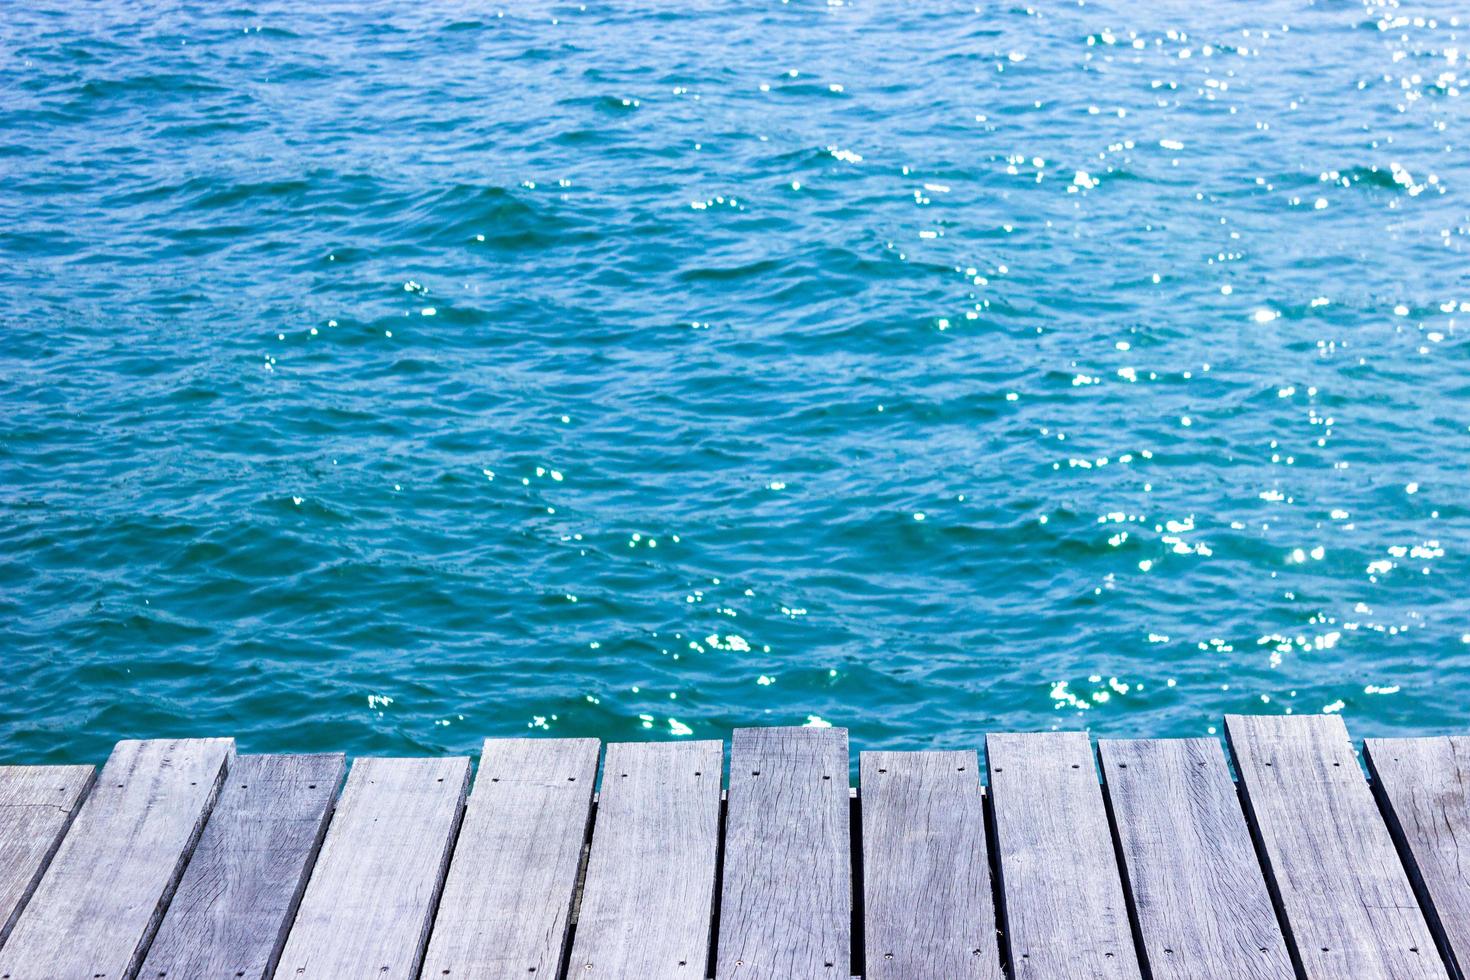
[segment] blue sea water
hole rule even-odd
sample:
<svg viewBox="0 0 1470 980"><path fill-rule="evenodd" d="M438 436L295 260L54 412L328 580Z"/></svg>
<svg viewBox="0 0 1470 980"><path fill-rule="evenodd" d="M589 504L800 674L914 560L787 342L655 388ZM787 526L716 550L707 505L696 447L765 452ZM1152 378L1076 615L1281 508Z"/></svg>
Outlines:
<svg viewBox="0 0 1470 980"><path fill-rule="evenodd" d="M718 737L743 724L845 724L863 748L977 744L983 731L1086 726L1101 734L1192 735L1216 731L1224 711L1343 711L1356 735L1470 729L1470 268L1469 11L1453 2L1025 3L393 3L13 3L0 24L0 758L97 761L120 736L230 733L244 750L475 751L482 737L539 731L613 739Z"/></svg>

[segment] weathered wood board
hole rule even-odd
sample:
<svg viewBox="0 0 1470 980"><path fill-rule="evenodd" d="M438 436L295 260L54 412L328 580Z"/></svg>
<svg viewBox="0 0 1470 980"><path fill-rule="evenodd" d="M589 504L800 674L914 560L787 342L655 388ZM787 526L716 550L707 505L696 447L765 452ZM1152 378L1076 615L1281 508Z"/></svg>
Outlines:
<svg viewBox="0 0 1470 980"><path fill-rule="evenodd" d="M336 755L243 755L236 758L198 844L146 958L140 976L147 978L174 977L195 980L260 980L271 977L320 844L345 768L345 756Z"/></svg>
<svg viewBox="0 0 1470 980"><path fill-rule="evenodd" d="M1070 980L1075 977L1099 980L1139 980L1141 975L1111 833L1088 736L1078 731L1026 734L992 734L987 739L990 786L1009 961L1016 980Z"/></svg>
<svg viewBox="0 0 1470 980"><path fill-rule="evenodd" d="M978 755L972 751L863 752L860 759L861 821L866 979L874 980L1002 980L987 851L986 832Z"/></svg>
<svg viewBox="0 0 1470 980"><path fill-rule="evenodd" d="M462 757L430 759L358 758L353 764L277 966L276 980L410 980L418 976L426 941L461 816L469 777L469 759Z"/></svg>
<svg viewBox="0 0 1470 980"><path fill-rule="evenodd" d="M596 739L487 739L426 956L424 976L475 980L557 976L564 957L573 896L589 823L600 746Z"/></svg>
<svg viewBox="0 0 1470 980"><path fill-rule="evenodd" d="M4 943L21 911L31 895L70 825L83 796L92 783L94 768L90 766L0 766L0 944Z"/></svg>
<svg viewBox="0 0 1470 980"><path fill-rule="evenodd" d="M1220 742L1212 738L1100 741L1099 746L1116 832L1142 940L1141 952L1155 980L1194 980L1198 978L1238 978L1242 980L1293 980L1295 973Z"/></svg>
<svg viewBox="0 0 1470 980"><path fill-rule="evenodd" d="M1368 740L1369 787L1339 716L1226 716L1238 786L1216 739L1102 741L1103 786L1085 733L990 736L990 793L978 786L974 751L865 752L861 804L848 790L847 732L816 727L736 730L727 803L721 822L722 743L678 741L611 745L597 803L598 741L589 739L490 739L467 805L468 759L359 759L334 813L343 756L235 756L232 739L120 742L94 784L90 767L0 767L0 980L358 980L568 978L683 980L846 980L853 971L871 980L1291 980L1459 980L1470 945L1470 805L1470 737ZM862 921L852 921L853 881L862 889Z"/></svg>
<svg viewBox="0 0 1470 980"><path fill-rule="evenodd" d="M847 730L834 728L736 729L733 734L716 970L716 977L743 980L830 980L849 977L851 961L851 870Z"/></svg>
<svg viewBox="0 0 1470 980"><path fill-rule="evenodd" d="M1386 818L1424 901L1428 920L1458 977L1470 968L1470 736L1365 740L1366 757Z"/></svg>
<svg viewBox="0 0 1470 980"><path fill-rule="evenodd" d="M1284 916L1288 941L1293 943L1305 977L1323 980L1412 980L1447 977L1446 971L1387 828L1371 794L1341 718L1335 715L1226 716L1226 728L1253 831L1258 837Z"/></svg>
<svg viewBox="0 0 1470 980"><path fill-rule="evenodd" d="M569 970L571 976L594 978L643 978L647 980L704 980L710 946L718 845L723 744L718 741L611 744L607 749L600 798Z"/></svg>
<svg viewBox="0 0 1470 980"><path fill-rule="evenodd" d="M70 980L74 978L128 978L138 968L216 798L235 746L232 739L121 741L116 746L0 952L0 975L13 980Z"/></svg>

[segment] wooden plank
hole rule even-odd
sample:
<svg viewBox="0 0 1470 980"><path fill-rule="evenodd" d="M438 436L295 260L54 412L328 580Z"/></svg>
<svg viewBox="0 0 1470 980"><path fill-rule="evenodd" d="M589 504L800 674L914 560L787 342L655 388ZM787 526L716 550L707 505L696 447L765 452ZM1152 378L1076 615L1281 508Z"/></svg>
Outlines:
<svg viewBox="0 0 1470 980"><path fill-rule="evenodd" d="M717 741L615 744L608 746L596 822L569 970L570 976L596 978L638 977L648 980L704 980L710 946L718 844L723 743Z"/></svg>
<svg viewBox="0 0 1470 980"><path fill-rule="evenodd" d="M736 729L733 735L716 973L719 978L790 980L828 980L848 977L851 963L851 889L847 730L835 728Z"/></svg>
<svg viewBox="0 0 1470 980"><path fill-rule="evenodd" d="M1154 980L1191 980L1202 977L1241 978L1247 980L1293 980L1295 973L1221 746L1216 738L1100 742L1099 747L1121 855L1142 940L1141 952Z"/></svg>
<svg viewBox="0 0 1470 980"><path fill-rule="evenodd" d="M988 861L984 812L977 752L972 751L863 752L860 764L866 978L870 980L1002 980Z"/></svg>
<svg viewBox="0 0 1470 980"><path fill-rule="evenodd" d="M558 976L565 954L572 899L589 824L599 750L596 739L493 739L486 742L430 943L423 976L477 980Z"/></svg>
<svg viewBox="0 0 1470 980"><path fill-rule="evenodd" d="M1458 977L1470 968L1470 736L1365 740L1366 758L1383 811L1421 899L1429 926Z"/></svg>
<svg viewBox="0 0 1470 980"><path fill-rule="evenodd" d="M115 747L0 954L0 975L16 980L131 977L140 964L219 791L235 746L232 739L121 741Z"/></svg>
<svg viewBox="0 0 1470 980"><path fill-rule="evenodd" d="M1335 715L1259 716L1227 715L1226 726L1253 831L1257 835L1283 915L1288 941L1293 943L1304 977L1330 980L1351 977L1355 980L1443 978L1447 975L1402 864L1360 768L1341 718Z"/></svg>
<svg viewBox="0 0 1470 980"><path fill-rule="evenodd" d="M4 943L21 911L31 896L70 824L83 795L91 785L94 773L93 766L0 766L0 946Z"/></svg>
<svg viewBox="0 0 1470 980"><path fill-rule="evenodd" d="M986 740L1004 918L1002 927L1016 980L1086 977L1107 980L1141 977L1113 842L1088 736L1078 731L1033 734L992 734Z"/></svg>
<svg viewBox="0 0 1470 980"><path fill-rule="evenodd" d="M469 759L462 757L426 759L360 758L354 762L277 967L276 980L396 980L416 977L462 811L469 775Z"/></svg>
<svg viewBox="0 0 1470 980"><path fill-rule="evenodd" d="M321 841L345 768L344 755L238 755L139 975L149 978L172 977L199 980L260 980L271 976Z"/></svg>

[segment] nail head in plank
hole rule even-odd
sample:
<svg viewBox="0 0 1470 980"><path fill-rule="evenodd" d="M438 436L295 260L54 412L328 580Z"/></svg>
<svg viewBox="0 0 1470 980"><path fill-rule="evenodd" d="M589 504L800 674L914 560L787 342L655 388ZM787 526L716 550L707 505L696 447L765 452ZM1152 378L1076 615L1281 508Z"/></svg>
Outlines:
<svg viewBox="0 0 1470 980"><path fill-rule="evenodd" d="M837 728L736 729L733 735L716 974L720 978L791 980L830 980L849 976L851 958L851 886L847 730Z"/></svg>
<svg viewBox="0 0 1470 980"><path fill-rule="evenodd" d="M1226 716L1226 728L1253 828L1258 837L1284 915L1288 941L1293 944L1306 978L1367 980L1446 977L1445 970L1394 845L1359 766L1342 719L1337 715Z"/></svg>
<svg viewBox="0 0 1470 980"><path fill-rule="evenodd" d="M1221 746L1216 738L1156 740L1101 740L1099 748L1123 863L1143 941L1142 951L1154 980L1191 980L1207 976L1248 980L1293 980L1295 973Z"/></svg>
<svg viewBox="0 0 1470 980"><path fill-rule="evenodd" d="M723 745L720 741L655 743L621 743L608 745L594 833L568 974L575 977L642 978L649 980L704 980L709 951L717 857Z"/></svg>
<svg viewBox="0 0 1470 980"><path fill-rule="evenodd" d="M0 766L0 945L4 942L24 906L29 899L73 818L83 795L92 783L94 767L83 766Z"/></svg>
<svg viewBox="0 0 1470 980"><path fill-rule="evenodd" d="M1141 976L1113 842L1088 736L1082 731L991 735L986 740L1004 916L1002 926L1016 980L1086 977L1110 980L1137 980Z"/></svg>
<svg viewBox="0 0 1470 980"><path fill-rule="evenodd" d="M462 810L469 777L469 759L462 757L444 758L358 758L352 766L277 967L276 980L398 980L416 977Z"/></svg>
<svg viewBox="0 0 1470 980"><path fill-rule="evenodd" d="M118 742L0 953L0 974L15 980L64 977L101 977L112 980L129 977L137 970L215 800L234 749L233 739L129 740Z"/></svg>
<svg viewBox="0 0 1470 980"><path fill-rule="evenodd" d="M591 814L600 743L595 739L487 739L426 956L424 976L475 980L558 976L564 955L572 901Z"/></svg>
<svg viewBox="0 0 1470 980"><path fill-rule="evenodd" d="M1457 737L1365 739L1365 754L1389 824L1426 903L1429 923L1445 947L1459 976L1470 966L1470 737Z"/></svg>
<svg viewBox="0 0 1470 980"><path fill-rule="evenodd" d="M972 751L862 752L860 764L866 978L870 980L1001 980L1001 973L987 852L986 831L977 752Z"/></svg>
<svg viewBox="0 0 1470 980"><path fill-rule="evenodd" d="M271 976L319 847L346 766L344 755L237 755L140 973L143 978L187 977L193 980L260 980Z"/></svg>

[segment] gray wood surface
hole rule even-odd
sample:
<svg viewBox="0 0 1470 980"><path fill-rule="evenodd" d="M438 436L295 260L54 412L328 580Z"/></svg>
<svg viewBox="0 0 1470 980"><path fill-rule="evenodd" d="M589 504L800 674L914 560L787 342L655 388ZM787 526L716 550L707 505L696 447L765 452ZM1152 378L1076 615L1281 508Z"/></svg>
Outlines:
<svg viewBox="0 0 1470 980"><path fill-rule="evenodd" d="M972 751L863 752L860 765L866 979L871 980L1001 980L1001 972L987 851L986 832L978 755Z"/></svg>
<svg viewBox="0 0 1470 980"><path fill-rule="evenodd" d="M735 729L732 743L716 973L719 978L790 980L848 978L851 964L851 884L849 764L847 730L835 728Z"/></svg>
<svg viewBox="0 0 1470 980"><path fill-rule="evenodd" d="M1154 980L1293 980L1295 973L1219 740L1195 739L1100 741L1099 748L1121 853L1142 938L1142 951Z"/></svg>
<svg viewBox="0 0 1470 980"><path fill-rule="evenodd" d="M93 766L0 766L0 944L4 943L20 912L30 897L71 822L82 797L91 784L94 773Z"/></svg>
<svg viewBox="0 0 1470 980"><path fill-rule="evenodd" d="M146 978L172 977L196 980L260 980L271 977L324 832L346 766L344 755L238 755L139 974Z"/></svg>
<svg viewBox="0 0 1470 980"><path fill-rule="evenodd" d="M117 744L0 953L0 975L13 980L116 980L131 977L138 967L214 803L235 745L232 739L122 741Z"/></svg>
<svg viewBox="0 0 1470 980"><path fill-rule="evenodd" d="M589 826L599 750L596 739L487 739L425 961L424 977L476 979L556 977L564 958L572 899Z"/></svg>
<svg viewBox="0 0 1470 980"><path fill-rule="evenodd" d="M573 977L656 980L704 980L710 946L718 844L723 743L718 741L656 743L618 743L607 747L600 798L569 970Z"/></svg>
<svg viewBox="0 0 1470 980"><path fill-rule="evenodd" d="M432 759L359 758L354 761L278 964L276 980L400 980L417 977L431 923L462 812L469 776L469 759L462 757Z"/></svg>
<svg viewBox="0 0 1470 980"><path fill-rule="evenodd" d="M1288 941L1294 945L1305 976L1322 980L1398 978L1444 978L1447 974L1387 828L1371 794L1341 718L1335 715L1254 716L1226 715L1227 732L1254 832L1258 837L1284 913Z"/></svg>
<svg viewBox="0 0 1470 980"><path fill-rule="evenodd" d="M1004 916L1002 926L1016 980L1137 980L1141 976L1114 846L1088 736L1078 731L1025 734L992 734L986 740Z"/></svg>
<svg viewBox="0 0 1470 980"><path fill-rule="evenodd" d="M1401 854L1407 852L1410 875L1417 882L1430 925L1449 954L1458 977L1470 966L1470 736L1365 740L1366 757L1388 822L1400 845Z"/></svg>

